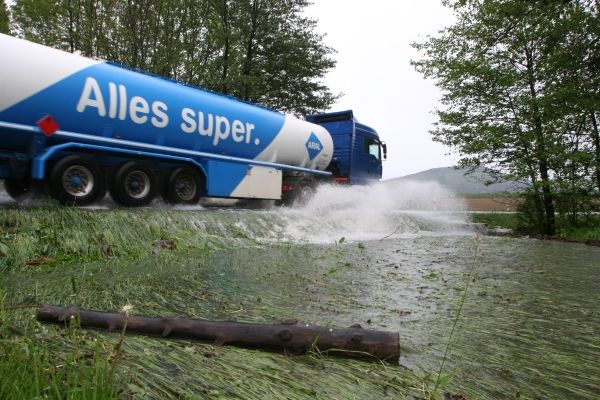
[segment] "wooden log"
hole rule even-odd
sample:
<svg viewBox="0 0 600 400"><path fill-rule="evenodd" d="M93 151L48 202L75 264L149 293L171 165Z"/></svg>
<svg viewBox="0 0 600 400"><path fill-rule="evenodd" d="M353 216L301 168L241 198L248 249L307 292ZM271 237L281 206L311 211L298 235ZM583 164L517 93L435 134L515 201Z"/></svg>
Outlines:
<svg viewBox="0 0 600 400"><path fill-rule="evenodd" d="M113 330L121 330L127 317L126 331L165 337L190 338L214 343L218 345L229 345L299 354L314 351L326 354L345 357L378 360L397 363L400 355L398 332L389 332L363 329L358 326L343 329L321 327L293 321L270 325L264 324L213 321L178 317L156 318L130 315L126 317L124 313L112 313L84 310L77 307L63 307L43 305L38 308L37 321L64 324L76 321L82 327L89 327Z"/></svg>

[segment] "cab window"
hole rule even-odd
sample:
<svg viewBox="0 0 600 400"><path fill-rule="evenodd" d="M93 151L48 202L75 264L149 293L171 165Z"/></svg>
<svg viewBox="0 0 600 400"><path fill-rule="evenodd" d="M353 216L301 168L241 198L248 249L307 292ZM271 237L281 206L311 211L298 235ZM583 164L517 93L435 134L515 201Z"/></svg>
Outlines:
<svg viewBox="0 0 600 400"><path fill-rule="evenodd" d="M376 157L378 160L381 159L380 148L380 146L378 142L372 139L365 139L365 152Z"/></svg>

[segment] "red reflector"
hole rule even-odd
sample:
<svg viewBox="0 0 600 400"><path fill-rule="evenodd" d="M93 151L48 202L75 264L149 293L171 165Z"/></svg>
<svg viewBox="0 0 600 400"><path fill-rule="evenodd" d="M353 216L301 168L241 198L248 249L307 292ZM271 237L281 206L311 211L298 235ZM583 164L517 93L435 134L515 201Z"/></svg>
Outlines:
<svg viewBox="0 0 600 400"><path fill-rule="evenodd" d="M46 136L50 136L54 134L59 128L59 126L55 120L49 115L47 115L41 119L36 123L37 125L44 134Z"/></svg>
<svg viewBox="0 0 600 400"><path fill-rule="evenodd" d="M339 183L348 183L349 179L350 178L344 177L335 177L334 180Z"/></svg>
<svg viewBox="0 0 600 400"><path fill-rule="evenodd" d="M293 189L293 187L289 185L283 185L282 188L283 191L292 191Z"/></svg>

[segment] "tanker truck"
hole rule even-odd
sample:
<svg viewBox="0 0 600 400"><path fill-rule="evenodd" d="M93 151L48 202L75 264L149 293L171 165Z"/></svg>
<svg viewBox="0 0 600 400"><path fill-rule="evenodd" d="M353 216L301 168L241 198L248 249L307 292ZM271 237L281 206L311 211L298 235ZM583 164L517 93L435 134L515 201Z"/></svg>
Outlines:
<svg viewBox="0 0 600 400"><path fill-rule="evenodd" d="M101 199L109 192L114 201L125 206L144 206L160 195L168 203L195 203L204 197L243 199L270 199L289 203L310 193L317 184L324 182L363 184L380 180L386 147L374 130L358 122L351 111L310 115L303 120L256 105L179 82L133 70L107 61L87 58L5 35L0 34L0 177L8 194L17 201L36 187L42 187L46 193L65 204L86 205Z"/></svg>

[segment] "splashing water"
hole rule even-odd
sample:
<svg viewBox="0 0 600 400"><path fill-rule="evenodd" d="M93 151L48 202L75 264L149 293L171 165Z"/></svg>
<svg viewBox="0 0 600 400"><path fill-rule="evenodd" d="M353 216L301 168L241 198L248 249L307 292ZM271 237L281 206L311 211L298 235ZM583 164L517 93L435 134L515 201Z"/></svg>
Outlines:
<svg viewBox="0 0 600 400"><path fill-rule="evenodd" d="M293 239L321 243L331 243L342 238L346 240L373 240L402 236L410 237L419 234L442 232L446 234L453 232L464 232L467 227L467 216L463 213L457 212L465 209L462 200L439 184L432 182L383 182L369 186L351 186L347 187L327 185L320 187L312 200L302 208L277 210L286 222L286 234Z"/></svg>
<svg viewBox="0 0 600 400"><path fill-rule="evenodd" d="M324 185L319 188L312 199L302 207L265 207L267 201L259 202L259 209L238 208L244 203L229 199L206 199L196 205L169 205L158 199L150 207L143 207L140 211L151 209L194 213L189 218L203 230L221 233L224 240L231 231L259 241L283 241L317 243L333 243L343 238L348 241L373 240L424 235L463 233L469 229L462 199L436 182L383 182L368 186L350 186ZM89 210L106 210L118 207L107 195L101 202L83 208ZM18 203L27 207L44 203L35 197ZM0 197L8 205L16 204L3 192Z"/></svg>

